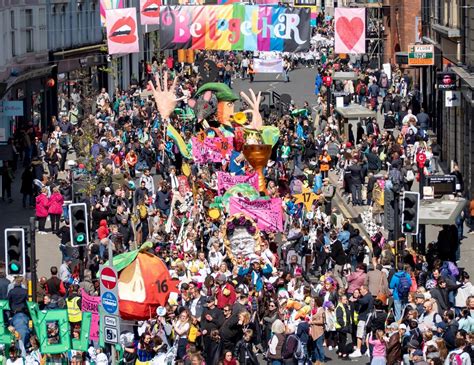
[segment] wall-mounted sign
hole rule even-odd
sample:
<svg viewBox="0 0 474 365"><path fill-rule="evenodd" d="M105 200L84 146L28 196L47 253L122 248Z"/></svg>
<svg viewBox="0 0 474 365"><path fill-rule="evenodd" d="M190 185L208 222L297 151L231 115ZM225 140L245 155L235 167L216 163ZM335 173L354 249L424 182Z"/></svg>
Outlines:
<svg viewBox="0 0 474 365"><path fill-rule="evenodd" d="M445 106L448 107L457 107L461 106L461 93L458 91L453 91L449 90L445 92Z"/></svg>
<svg viewBox="0 0 474 365"><path fill-rule="evenodd" d="M23 116L23 101L2 101L4 102L0 102L0 114L4 116L10 117L19 116Z"/></svg>
<svg viewBox="0 0 474 365"><path fill-rule="evenodd" d="M437 81L438 89L443 90L452 90L456 89L457 85L457 76L455 73L451 72L438 72L437 75Z"/></svg>
<svg viewBox="0 0 474 365"><path fill-rule="evenodd" d="M408 65L417 66L429 66L434 65L434 45L410 44L408 48Z"/></svg>

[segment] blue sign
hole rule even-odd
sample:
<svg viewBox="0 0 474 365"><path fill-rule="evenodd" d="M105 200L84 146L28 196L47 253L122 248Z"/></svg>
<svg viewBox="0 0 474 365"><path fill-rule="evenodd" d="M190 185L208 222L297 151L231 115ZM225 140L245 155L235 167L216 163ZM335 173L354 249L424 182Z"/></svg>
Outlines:
<svg viewBox="0 0 474 365"><path fill-rule="evenodd" d="M3 116L23 116L23 101L3 101L0 106L0 114L3 114Z"/></svg>
<svg viewBox="0 0 474 365"><path fill-rule="evenodd" d="M106 312L110 314L114 314L117 312L118 308L118 300L116 296L111 292L106 292L102 295L101 300L101 302L103 307Z"/></svg>

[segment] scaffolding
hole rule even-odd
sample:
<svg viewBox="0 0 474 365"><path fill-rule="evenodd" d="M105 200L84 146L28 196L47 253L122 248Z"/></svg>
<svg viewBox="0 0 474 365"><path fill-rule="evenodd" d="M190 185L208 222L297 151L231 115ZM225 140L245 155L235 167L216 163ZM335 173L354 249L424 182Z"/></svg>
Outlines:
<svg viewBox="0 0 474 365"><path fill-rule="evenodd" d="M375 65L379 69L382 67L384 50L384 40L383 5L382 1L360 0L358 1L350 2L350 7L366 8L366 54L368 55L371 66L375 69Z"/></svg>

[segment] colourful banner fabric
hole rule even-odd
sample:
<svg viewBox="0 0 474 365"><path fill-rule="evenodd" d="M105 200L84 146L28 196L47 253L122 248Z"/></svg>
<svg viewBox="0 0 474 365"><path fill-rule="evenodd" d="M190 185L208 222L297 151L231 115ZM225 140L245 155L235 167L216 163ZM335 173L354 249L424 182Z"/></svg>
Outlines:
<svg viewBox="0 0 474 365"><path fill-rule="evenodd" d="M159 24L160 8L161 4L161 0L140 0L140 20L142 25L152 25Z"/></svg>
<svg viewBox="0 0 474 365"><path fill-rule="evenodd" d="M100 318L99 311L99 305L101 301L99 296L92 296L88 294L83 288L81 288L82 304L82 308L81 308L83 312L88 312L92 313L92 319L90 329L90 340L95 341L99 340L99 322Z"/></svg>
<svg viewBox="0 0 474 365"><path fill-rule="evenodd" d="M283 232L283 227L282 200L278 198L267 200L256 199L252 201L245 198L237 197L230 197L230 215L238 213L242 213L252 218L256 222L259 229L266 232Z"/></svg>
<svg viewBox="0 0 474 365"><path fill-rule="evenodd" d="M196 137L192 137L192 151L193 157L195 162L200 163L217 162L222 162L225 160L229 160L231 153L233 149L233 137L220 137L206 138L202 141Z"/></svg>
<svg viewBox="0 0 474 365"><path fill-rule="evenodd" d="M106 25L106 10L123 8L124 4L123 5L123 0L100 0L100 11L101 25L104 26Z"/></svg>
<svg viewBox="0 0 474 365"><path fill-rule="evenodd" d="M218 0L218 5L228 5L236 3L238 3L241 1L239 0Z"/></svg>
<svg viewBox="0 0 474 365"><path fill-rule="evenodd" d="M160 11L160 44L162 49L196 49L219 50L272 51L300 52L309 50L310 42L310 9L304 7L299 9L274 6L266 6L233 4L231 5L210 5L197 7L185 6L162 7Z"/></svg>
<svg viewBox="0 0 474 365"><path fill-rule="evenodd" d="M218 195L222 195L230 188L238 184L242 183L246 183L254 187L258 192L258 174L249 175L239 175L235 176L228 173L219 171L217 173Z"/></svg>
<svg viewBox="0 0 474 365"><path fill-rule="evenodd" d="M365 53L366 43L366 31L365 8L335 8L335 53L361 54Z"/></svg>
<svg viewBox="0 0 474 365"><path fill-rule="evenodd" d="M281 58L273 59L260 59L255 58L253 61L254 65L254 69L256 73L282 73L283 71L283 61Z"/></svg>
<svg viewBox="0 0 474 365"><path fill-rule="evenodd" d="M310 23L311 27L315 27L317 26L318 8L317 6L298 5L297 5L293 6L296 8L306 8L310 9L311 14L310 17Z"/></svg>
<svg viewBox="0 0 474 365"><path fill-rule="evenodd" d="M108 53L111 54L122 54L135 53L139 52L138 34L137 29L136 8L127 8L123 9L112 9L106 11L107 27Z"/></svg>

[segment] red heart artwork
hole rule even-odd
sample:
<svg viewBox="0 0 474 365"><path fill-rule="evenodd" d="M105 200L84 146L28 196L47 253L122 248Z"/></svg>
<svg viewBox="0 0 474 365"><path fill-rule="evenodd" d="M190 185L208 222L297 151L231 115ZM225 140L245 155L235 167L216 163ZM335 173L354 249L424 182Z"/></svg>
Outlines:
<svg viewBox="0 0 474 365"><path fill-rule="evenodd" d="M341 40L348 49L352 50L359 40L362 35L364 28L364 23L362 19L358 17L354 17L349 21L347 17L340 17L337 21L336 26L336 30Z"/></svg>

